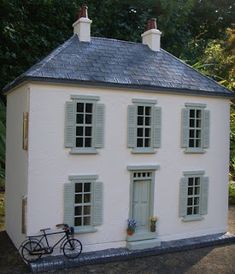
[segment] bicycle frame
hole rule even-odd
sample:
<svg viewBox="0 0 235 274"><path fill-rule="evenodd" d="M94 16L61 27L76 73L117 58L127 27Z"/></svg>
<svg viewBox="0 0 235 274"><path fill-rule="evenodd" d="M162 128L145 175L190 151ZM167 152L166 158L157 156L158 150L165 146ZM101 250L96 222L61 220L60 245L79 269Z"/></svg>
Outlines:
<svg viewBox="0 0 235 274"><path fill-rule="evenodd" d="M28 236L29 240L37 240L39 244L44 242L42 241L45 239L46 246L43 247L39 250L35 250L35 252L37 252L41 251L43 255L44 254L51 254L56 246L60 243L61 243L60 247L61 249L64 241L69 239L70 238L69 233L68 231L63 231L48 233L45 232L45 230L43 230L43 234L42 235L32 236ZM64 233L63 237L60 238L54 245L50 246L49 243L48 236L52 235L61 234ZM39 239L37 238L42 237Z"/></svg>

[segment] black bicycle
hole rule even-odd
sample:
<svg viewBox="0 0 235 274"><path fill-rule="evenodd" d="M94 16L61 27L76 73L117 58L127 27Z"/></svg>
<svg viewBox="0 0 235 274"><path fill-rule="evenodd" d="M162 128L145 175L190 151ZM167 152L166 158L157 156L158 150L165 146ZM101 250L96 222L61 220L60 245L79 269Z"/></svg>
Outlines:
<svg viewBox="0 0 235 274"><path fill-rule="evenodd" d="M68 258L72 259L76 258L81 254L82 250L82 246L81 242L73 237L74 233L74 228L70 227L66 224L59 224L55 226L58 228L62 228L62 231L47 233L45 232L51 229L49 228L41 229L42 234L35 236L29 236L27 240L22 243L21 248L21 254L24 260L28 263L33 262L39 259L43 255L47 255L53 253L55 247L60 243L60 250L63 250L63 254ZM64 234L55 244L51 246L49 245L48 236L50 235L54 235L57 234Z"/></svg>

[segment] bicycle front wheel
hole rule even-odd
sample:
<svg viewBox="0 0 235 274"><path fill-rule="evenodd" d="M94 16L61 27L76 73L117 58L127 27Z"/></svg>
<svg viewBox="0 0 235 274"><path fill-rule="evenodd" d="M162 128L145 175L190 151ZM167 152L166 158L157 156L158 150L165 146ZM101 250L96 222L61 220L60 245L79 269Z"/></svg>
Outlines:
<svg viewBox="0 0 235 274"><path fill-rule="evenodd" d="M28 263L34 262L35 261L39 259L42 255L42 247L40 243L38 241L34 240L29 240L23 245L21 250L21 254L24 260Z"/></svg>
<svg viewBox="0 0 235 274"><path fill-rule="evenodd" d="M82 250L82 245L80 241L76 239L68 239L65 243L63 247L63 251L64 255L68 258L72 258L72 259L76 258L81 254Z"/></svg>

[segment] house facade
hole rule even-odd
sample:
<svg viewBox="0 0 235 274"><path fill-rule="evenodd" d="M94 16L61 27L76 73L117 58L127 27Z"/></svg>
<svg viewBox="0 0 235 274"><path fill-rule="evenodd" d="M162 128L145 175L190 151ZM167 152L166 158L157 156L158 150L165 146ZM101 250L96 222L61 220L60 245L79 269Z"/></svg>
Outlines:
<svg viewBox="0 0 235 274"><path fill-rule="evenodd" d="M124 247L136 249L158 246L163 241L227 232L229 145L229 134L230 92L212 80L202 75L160 48L160 31L156 29L155 20L148 22L148 29L142 36L143 44L104 38L90 37L90 21L85 10L74 24L74 35L61 46L6 87L7 101L6 205L6 230L17 248L27 235L37 234L41 228L48 227L64 222L74 226L76 235L83 244L85 252L110 248ZM128 218L134 219L137 223L136 232L129 237L126 232ZM156 231L150 231L150 217L157 217Z"/></svg>

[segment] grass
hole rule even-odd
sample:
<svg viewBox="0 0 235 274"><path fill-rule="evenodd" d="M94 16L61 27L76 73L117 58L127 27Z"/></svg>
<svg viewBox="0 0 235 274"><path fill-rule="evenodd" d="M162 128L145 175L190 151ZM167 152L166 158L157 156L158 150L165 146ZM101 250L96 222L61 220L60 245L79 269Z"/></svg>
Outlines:
<svg viewBox="0 0 235 274"><path fill-rule="evenodd" d="M229 185L229 204L231 204L235 205L235 182L230 182Z"/></svg>

